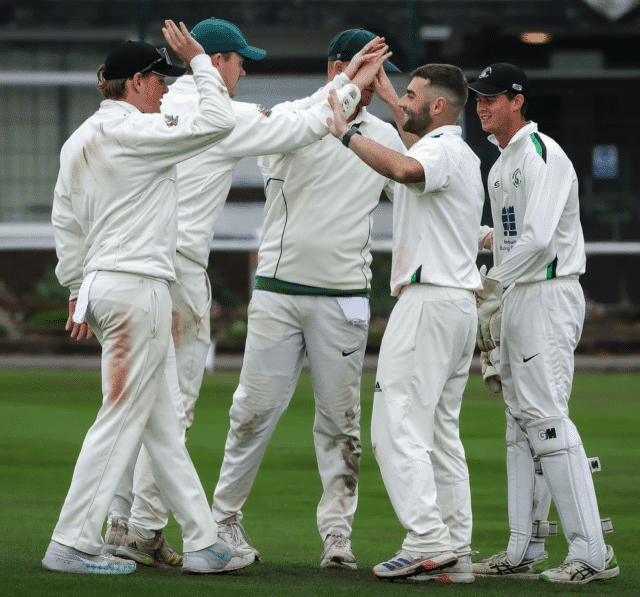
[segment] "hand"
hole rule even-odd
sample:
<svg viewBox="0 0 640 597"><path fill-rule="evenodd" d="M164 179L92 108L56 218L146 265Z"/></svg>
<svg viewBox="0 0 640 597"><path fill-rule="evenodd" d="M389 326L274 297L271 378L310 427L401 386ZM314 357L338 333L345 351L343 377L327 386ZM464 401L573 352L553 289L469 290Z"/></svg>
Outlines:
<svg viewBox="0 0 640 597"><path fill-rule="evenodd" d="M485 386L491 391L497 394L502 392L501 378L499 374L499 368L500 356L499 347L493 349L490 353L486 352L481 352L481 372Z"/></svg>
<svg viewBox="0 0 640 597"><path fill-rule="evenodd" d="M193 38L183 22L180 22L180 28L178 28L172 20L165 20L165 26L162 30L165 38L177 56L188 65L196 55L205 53L203 47Z"/></svg>
<svg viewBox="0 0 640 597"><path fill-rule="evenodd" d="M396 91L383 68L380 68L377 73L374 79L374 91L380 98L384 102L391 106L397 106L399 99Z"/></svg>
<svg viewBox="0 0 640 597"><path fill-rule="evenodd" d="M92 329L86 321L86 320L81 324L73 323L72 318L75 312L76 300L77 299L69 300L69 316L64 330L68 331L71 329L70 337L79 341L85 338L88 340L92 338L94 334Z"/></svg>
<svg viewBox="0 0 640 597"><path fill-rule="evenodd" d="M383 45L373 53L365 56L365 61L354 77L352 78L351 82L356 85L362 90L371 87L378 72L382 67L383 62L389 58L392 54L391 52L387 52L389 46Z"/></svg>
<svg viewBox="0 0 640 597"><path fill-rule="evenodd" d="M486 249L491 250L493 249L493 244L494 230L490 228L490 231L482 237L479 240L478 246L478 250Z"/></svg>
<svg viewBox="0 0 640 597"><path fill-rule="evenodd" d="M487 352L493 349L497 346L495 339L492 337L490 328L493 319L494 330L496 327L496 316L501 307L503 288L500 282L486 276L487 266L483 265L480 271L483 284L483 289L476 293L476 302L478 314L478 320L477 343L481 351Z"/></svg>
<svg viewBox="0 0 640 597"><path fill-rule="evenodd" d="M344 74L346 74L351 81L365 60L365 56L374 53L379 46L384 45L384 37L376 37L369 42L357 53L353 57L344 70Z"/></svg>
<svg viewBox="0 0 640 597"><path fill-rule="evenodd" d="M335 90L331 89L329 93L328 100L329 104L333 111L334 117L333 119L327 118L327 124L332 135L340 139L349 129L346 118L342 109L340 101Z"/></svg>

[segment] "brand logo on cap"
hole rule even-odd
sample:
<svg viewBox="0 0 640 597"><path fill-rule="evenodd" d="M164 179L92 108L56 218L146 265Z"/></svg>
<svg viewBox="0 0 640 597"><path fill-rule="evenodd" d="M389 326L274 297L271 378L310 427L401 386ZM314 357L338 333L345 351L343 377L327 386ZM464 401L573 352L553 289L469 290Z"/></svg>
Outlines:
<svg viewBox="0 0 640 597"><path fill-rule="evenodd" d="M492 71L491 67L487 67L480 75L479 78L486 78L490 75Z"/></svg>
<svg viewBox="0 0 640 597"><path fill-rule="evenodd" d="M513 89L518 91L522 91L522 85L515 83L511 85Z"/></svg>

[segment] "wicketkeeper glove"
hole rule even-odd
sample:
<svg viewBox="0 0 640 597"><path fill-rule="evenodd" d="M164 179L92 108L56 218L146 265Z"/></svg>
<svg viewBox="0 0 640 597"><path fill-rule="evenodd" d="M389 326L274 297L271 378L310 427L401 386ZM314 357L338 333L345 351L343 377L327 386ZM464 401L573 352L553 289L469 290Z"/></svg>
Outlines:
<svg viewBox="0 0 640 597"><path fill-rule="evenodd" d="M499 373L500 353L500 349L499 346L488 352L481 352L481 370L485 386L491 391L497 394L502 392L501 378Z"/></svg>
<svg viewBox="0 0 640 597"><path fill-rule="evenodd" d="M499 324L497 321L501 315L499 314L502 300L503 290L502 284L498 281L487 277L486 275L487 269L485 264L480 268L480 273L483 285L483 289L475 293L478 319L477 344L480 350L484 352L488 352L494 349L499 341ZM497 326L498 335L492 337L490 327L493 323L494 332Z"/></svg>

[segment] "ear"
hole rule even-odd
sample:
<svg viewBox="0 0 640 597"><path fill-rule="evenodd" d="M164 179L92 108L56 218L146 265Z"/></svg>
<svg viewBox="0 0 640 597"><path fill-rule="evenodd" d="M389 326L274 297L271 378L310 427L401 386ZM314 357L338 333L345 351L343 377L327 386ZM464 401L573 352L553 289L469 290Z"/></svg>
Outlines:
<svg viewBox="0 0 640 597"><path fill-rule="evenodd" d="M439 97L433 101L430 107L431 114L434 115L440 114L445 112L447 108L447 100L443 97Z"/></svg>
<svg viewBox="0 0 640 597"><path fill-rule="evenodd" d="M340 74L345 71L348 64L348 63L338 60L334 62L334 72L336 75Z"/></svg>
<svg viewBox="0 0 640 597"><path fill-rule="evenodd" d="M137 72L132 78L127 81L127 87L129 87L132 92L139 92L142 85L143 77L142 73Z"/></svg>
<svg viewBox="0 0 640 597"><path fill-rule="evenodd" d="M217 53L210 56L212 65L216 68L219 68L219 66L223 58L221 53Z"/></svg>
<svg viewBox="0 0 640 597"><path fill-rule="evenodd" d="M520 113L522 105L523 105L524 101L524 96L521 94L517 94L511 103L511 107L512 111Z"/></svg>

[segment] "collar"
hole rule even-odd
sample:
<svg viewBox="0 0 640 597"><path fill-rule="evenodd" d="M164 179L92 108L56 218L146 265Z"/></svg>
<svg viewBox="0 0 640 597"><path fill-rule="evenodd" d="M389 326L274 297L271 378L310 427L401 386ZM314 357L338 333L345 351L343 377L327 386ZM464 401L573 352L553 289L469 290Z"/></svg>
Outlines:
<svg viewBox="0 0 640 597"><path fill-rule="evenodd" d="M353 121L346 123L350 126L358 125L364 122L368 123L372 122L372 118L365 107L362 107L357 117Z"/></svg>
<svg viewBox="0 0 640 597"><path fill-rule="evenodd" d="M129 113L142 113L139 109L126 101L120 100L105 99L100 103L99 112L120 110Z"/></svg>
<svg viewBox="0 0 640 597"><path fill-rule="evenodd" d="M509 147L517 143L534 132L537 132L538 126L536 122L532 121L528 121L523 127L516 132L510 140L505 148L501 148L497 140L493 134L488 137L488 140L499 148L501 152L505 151Z"/></svg>
<svg viewBox="0 0 640 597"><path fill-rule="evenodd" d="M443 136L462 136L462 130L460 126L456 125L443 125L431 131L419 139L414 145L414 147L418 145L426 142L431 139Z"/></svg>

